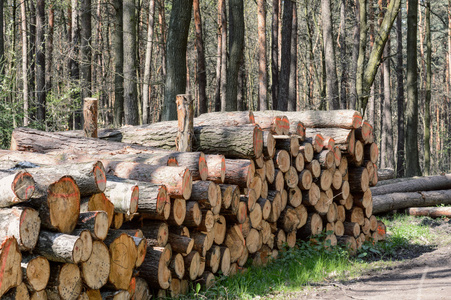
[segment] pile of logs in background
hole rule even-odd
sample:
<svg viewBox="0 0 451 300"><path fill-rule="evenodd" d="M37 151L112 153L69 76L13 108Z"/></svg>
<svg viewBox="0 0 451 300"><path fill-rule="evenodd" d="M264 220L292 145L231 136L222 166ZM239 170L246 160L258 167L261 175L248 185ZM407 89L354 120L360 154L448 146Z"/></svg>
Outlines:
<svg viewBox="0 0 451 300"><path fill-rule="evenodd" d="M385 237L385 226L374 217L370 186L376 185L378 148L373 141L372 127L355 110L332 111L280 112L276 111L254 112L209 113L194 119L192 152L175 152L178 122L163 122L149 125L99 131L99 138L84 138L79 131L51 133L25 128L14 129L10 150L0 150L0 208L0 255L1 271L0 296L16 299L104 299L148 299L152 293L170 296L187 293L191 282L200 282L207 286L213 284L215 274L231 275L245 271L244 265L251 258L253 265L264 265L286 246L294 247L297 239L307 239L326 230L325 245L345 244L354 252L366 241L376 242Z"/></svg>

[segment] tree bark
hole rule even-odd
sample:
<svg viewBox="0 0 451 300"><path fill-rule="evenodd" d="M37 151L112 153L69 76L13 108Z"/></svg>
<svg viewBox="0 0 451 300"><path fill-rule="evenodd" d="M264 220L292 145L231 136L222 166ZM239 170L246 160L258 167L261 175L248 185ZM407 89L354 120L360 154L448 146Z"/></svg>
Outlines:
<svg viewBox="0 0 451 300"><path fill-rule="evenodd" d="M407 24L408 28L407 33L407 95L406 118L406 176L412 176L421 175L421 170L419 164L418 141L418 108L417 69L417 27L418 5L418 1L416 0L409 1Z"/></svg>
<svg viewBox="0 0 451 300"><path fill-rule="evenodd" d="M272 98L272 109L279 109L277 104L278 100L279 78L279 66L278 62L279 50L278 44L279 36L278 37L279 29L279 22L278 18L279 14L279 4L280 0L273 0L272 3L273 6L271 32L271 66L272 84L271 88Z"/></svg>
<svg viewBox="0 0 451 300"><path fill-rule="evenodd" d="M348 78L348 71L349 73L348 66L347 58L346 39L346 29L347 7L347 0L342 0L340 10L340 37L339 41L340 45L341 72L340 91L340 109L347 109L347 100Z"/></svg>
<svg viewBox="0 0 451 300"><path fill-rule="evenodd" d="M297 94L298 96L297 87L297 77L298 69L297 67L298 55L297 51L298 47L298 23L297 10L297 6L296 2L292 2L292 15L293 13L292 22L291 43L290 56L290 66L289 83L288 98L288 102L287 111L297 111Z"/></svg>
<svg viewBox="0 0 451 300"><path fill-rule="evenodd" d="M422 191L451 189L451 174L447 174L443 175L440 175L424 177L412 178L405 178L390 180L385 181L383 185L371 188L373 196L374 196L392 193L413 192Z"/></svg>
<svg viewBox="0 0 451 300"><path fill-rule="evenodd" d="M334 110L339 109L339 94L338 81L336 67L334 44L332 20L331 9L331 5L330 0L321 0L321 11L322 25L324 46L325 56L326 76L327 80L327 96L330 110Z"/></svg>
<svg viewBox="0 0 451 300"><path fill-rule="evenodd" d="M123 1L119 0L114 0L113 5L115 12L115 27L112 39L114 58L115 71L114 80L114 124L117 129L123 124L124 110L124 70L123 66L124 54L123 31Z"/></svg>
<svg viewBox="0 0 451 300"><path fill-rule="evenodd" d="M124 121L126 125L138 125L139 123L138 109L137 88L136 65L136 25L137 19L135 11L135 0L127 0L123 2L123 43L124 55L123 59L124 85Z"/></svg>
<svg viewBox="0 0 451 300"><path fill-rule="evenodd" d="M220 106L218 111L226 111L227 95L226 89L227 87L227 63L228 59L227 48L227 23L226 4L226 0L220 0L218 4L218 8L220 21L219 21L221 29L221 64L220 69L221 67L220 89L221 93L220 98Z"/></svg>
<svg viewBox="0 0 451 300"><path fill-rule="evenodd" d="M430 175L431 145L430 141L431 137L430 129L431 123L430 107L431 103L431 94L432 78L431 59L432 50L431 39L431 24L430 15L431 5L430 0L426 1L426 43L427 47L426 54L426 95L424 105L424 175Z"/></svg>
<svg viewBox="0 0 451 300"><path fill-rule="evenodd" d="M36 70L36 83L37 109L36 116L38 122L45 123L46 97L46 92L45 69L45 4L45 0L38 0L36 3L36 29L37 27L36 36L36 63L37 61Z"/></svg>
<svg viewBox="0 0 451 300"><path fill-rule="evenodd" d="M91 53L92 45L91 46L92 39L91 10L91 0L81 0L80 3L80 19L81 29L80 58L81 59L80 70L81 100L92 96L91 83L91 67L92 51Z"/></svg>
<svg viewBox="0 0 451 300"><path fill-rule="evenodd" d="M286 58L282 60L280 68L279 94L278 97L277 108L282 111L287 111L288 107L289 89L289 79L291 63L291 35L292 31L293 11L293 1L284 1L283 8L282 43L281 52L281 56Z"/></svg>
<svg viewBox="0 0 451 300"><path fill-rule="evenodd" d="M408 192L403 192L386 194L375 196L373 196L373 213L376 214L387 212L394 210L405 209L411 207L424 207L442 205L447 205L451 204L451 190L434 190L432 191Z"/></svg>
<svg viewBox="0 0 451 300"><path fill-rule="evenodd" d="M152 60L152 53L154 42L154 24L155 4L155 0L151 0L149 3L149 10L148 19L147 32L146 51L145 58L143 90L142 94L143 96L143 106L142 110L143 114L143 118L142 123L147 124L151 122L150 113L150 101L151 87L150 83Z"/></svg>
<svg viewBox="0 0 451 300"><path fill-rule="evenodd" d="M24 207L18 207L16 206L11 208L4 208L0 210L0 222L1 226L0 233L0 240L5 240L9 236L14 236L18 243L20 251L29 251L34 249L38 239L41 222L37 211L33 209Z"/></svg>
<svg viewBox="0 0 451 300"><path fill-rule="evenodd" d="M29 126L29 102L28 79L28 44L27 35L26 2L24 1L20 3L21 17L22 44L22 69L23 91L23 112L24 110L23 122L24 126Z"/></svg>
<svg viewBox="0 0 451 300"><path fill-rule="evenodd" d="M166 49L167 72L165 82L164 101L162 115L162 120L166 121L171 120L176 120L177 114L175 99L177 94L184 94L186 91L186 58L187 42L190 20L191 22L191 12L193 4L193 0L175 0L172 6Z"/></svg>
<svg viewBox="0 0 451 300"><path fill-rule="evenodd" d="M237 105L238 83L238 78L240 66L243 59L244 39L244 33L245 29L244 24L244 5L243 0L229 0L229 52L229 62L227 70L226 104L221 110L230 111L237 111Z"/></svg>
<svg viewBox="0 0 451 300"><path fill-rule="evenodd" d="M198 97L199 97L197 105L197 115L207 112L208 105L207 101L206 90L206 69L205 58L203 37L202 26L202 22L200 10L199 0L193 0L193 7L196 38L197 62L197 83L199 91Z"/></svg>
<svg viewBox="0 0 451 300"><path fill-rule="evenodd" d="M267 63L266 52L266 1L262 0L257 1L258 9L258 42L259 64L259 75L258 79L259 83L258 102L258 110L267 110L268 107L267 102L267 71L266 67Z"/></svg>
<svg viewBox="0 0 451 300"><path fill-rule="evenodd" d="M403 62L403 57L402 34L402 10L399 10L397 18L397 30L396 28L397 36L397 64L396 68L397 80L397 126L398 133L397 146L397 163L396 167L397 177L404 177L404 156L405 158L404 139L405 135L404 134L404 90L403 69L404 71Z"/></svg>
<svg viewBox="0 0 451 300"><path fill-rule="evenodd" d="M359 110L364 114L368 101L369 93L373 82L377 72L378 66L379 65L383 50L387 41L392 25L400 7L401 1L399 0L394 0L390 2L381 25L380 29L376 36L373 47L369 56L368 62L364 72L362 71L361 87L359 91L359 83L358 86L359 104L360 102ZM362 33L361 35L361 42L365 43L367 42L362 40ZM364 3L367 1L360 0L360 2ZM364 12L361 12L361 17L363 16ZM362 3L360 8L362 10ZM358 76L360 76L359 71L358 72ZM361 27L362 25L362 19L361 21ZM366 38L366 32L365 34L365 40ZM363 62L363 56L362 58L362 64ZM360 66L360 59L359 64Z"/></svg>
<svg viewBox="0 0 451 300"><path fill-rule="evenodd" d="M3 24L3 8L4 4L3 1L0 1L0 74L2 74L2 76L5 72L4 67L5 63L4 50L4 36L3 29L4 31Z"/></svg>
<svg viewBox="0 0 451 300"><path fill-rule="evenodd" d="M412 207L407 209L407 213L412 216L426 216L434 218L449 217L447 218L451 217L451 211L449 207Z"/></svg>

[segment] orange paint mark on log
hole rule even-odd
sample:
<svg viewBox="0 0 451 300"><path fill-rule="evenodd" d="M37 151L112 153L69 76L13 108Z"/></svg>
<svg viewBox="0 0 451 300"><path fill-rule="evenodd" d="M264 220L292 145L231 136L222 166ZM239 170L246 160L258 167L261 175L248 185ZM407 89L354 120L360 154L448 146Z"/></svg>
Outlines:
<svg viewBox="0 0 451 300"><path fill-rule="evenodd" d="M80 195L78 187L72 178L66 177L63 178L59 180L61 181L58 182L65 182L67 181L71 183L73 188L75 191L75 192L70 194L62 193L54 193L50 191L48 191L49 195L59 198L69 198L76 197L80 198Z"/></svg>
<svg viewBox="0 0 451 300"><path fill-rule="evenodd" d="M28 195L32 196L31 195L34 193L35 189L35 186L27 186L27 187L25 191L25 198L28 198ZM29 194L28 193L30 192L30 194ZM31 190L31 192L29 191Z"/></svg>
<svg viewBox="0 0 451 300"><path fill-rule="evenodd" d="M106 183L106 178L105 174L102 169L98 166L96 165L94 168L94 172L99 171L101 175L101 179L97 179L97 175L96 178L97 182L100 183Z"/></svg>
<svg viewBox="0 0 451 300"><path fill-rule="evenodd" d="M202 167L199 172L201 175L201 176L207 173L208 173L207 163L205 159L205 157L201 156L200 155L199 161L199 165L201 165L201 163L204 163Z"/></svg>
<svg viewBox="0 0 451 300"><path fill-rule="evenodd" d="M167 166L179 166L177 159L174 157L170 157L167 162Z"/></svg>
<svg viewBox="0 0 451 300"><path fill-rule="evenodd" d="M27 216L27 212L28 211L24 210L21 217L19 225L20 228L25 220L26 214Z"/></svg>
<svg viewBox="0 0 451 300"><path fill-rule="evenodd" d="M386 233L385 228L383 226L379 225L378 224L377 231L379 235L385 235Z"/></svg>
<svg viewBox="0 0 451 300"><path fill-rule="evenodd" d="M0 263L2 263L0 269L0 289L3 283L3 276L5 272L6 264L8 256L12 242L11 240L7 239L5 244L2 249L2 254L6 254L4 256L4 260Z"/></svg>

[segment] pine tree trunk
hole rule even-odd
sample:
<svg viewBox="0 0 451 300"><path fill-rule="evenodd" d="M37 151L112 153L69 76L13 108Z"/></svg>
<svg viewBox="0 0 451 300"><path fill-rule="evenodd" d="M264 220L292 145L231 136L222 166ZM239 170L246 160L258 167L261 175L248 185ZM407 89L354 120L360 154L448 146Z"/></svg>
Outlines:
<svg viewBox="0 0 451 300"><path fill-rule="evenodd" d="M20 3L21 17L22 44L22 67L23 89L23 109L24 113L23 122L24 126L28 126L29 122L29 100L28 81L27 77L28 71L28 51L27 32L26 5L25 1Z"/></svg>
<svg viewBox="0 0 451 300"><path fill-rule="evenodd" d="M279 30L279 25L278 27L279 22L278 18L279 12L279 4L280 0L273 0L272 3L273 6L271 32L271 66L272 84L271 88L272 96L272 109L278 109L277 101L278 101L279 76L279 66L278 61L279 51L278 42L279 38L278 34Z"/></svg>
<svg viewBox="0 0 451 300"><path fill-rule="evenodd" d="M150 81L152 61L152 56L154 33L154 24L155 4L155 0L151 0L149 3L149 10L147 31L146 52L145 57L144 78L142 96L143 94L143 106L142 110L143 114L143 118L142 123L146 124L150 123L151 119L149 115L150 111L150 92L151 88L150 85Z"/></svg>
<svg viewBox="0 0 451 300"><path fill-rule="evenodd" d="M186 90L186 57L187 41L193 1L191 0L175 0L172 5L171 17L169 24L169 29L166 48L166 53L167 71L165 83L164 101L162 115L162 120L177 120L176 95L181 94L185 94Z"/></svg>
<svg viewBox="0 0 451 300"><path fill-rule="evenodd" d="M4 43L3 24L3 1L0 1L0 74L4 74L5 57L4 56Z"/></svg>
<svg viewBox="0 0 451 300"><path fill-rule="evenodd" d="M297 8L296 2L293 2L292 6L292 15L293 13L292 22L291 42L290 57L290 66L289 83L288 98L288 102L287 111L296 111L297 103L296 104L297 92L297 63L298 57L297 53L298 41L298 35L297 31L298 27Z"/></svg>
<svg viewBox="0 0 451 300"><path fill-rule="evenodd" d="M347 4L346 0L341 0L340 17L340 48L341 70L340 95L340 109L347 109L347 100L348 78L348 71L349 73L347 60L346 37L346 32Z"/></svg>
<svg viewBox="0 0 451 300"><path fill-rule="evenodd" d="M128 125L139 125L138 110L137 88L136 67L136 25L135 0L127 0L123 2L123 44L124 42L123 51L124 49L123 56L124 88L124 122Z"/></svg>
<svg viewBox="0 0 451 300"><path fill-rule="evenodd" d="M418 1L416 0L409 1L407 24L408 28L407 33L407 95L406 118L406 175L410 177L412 176L421 175L421 170L419 164L418 141L418 96L417 81L418 77L417 68L417 27L418 5Z"/></svg>
<svg viewBox="0 0 451 300"><path fill-rule="evenodd" d="M402 10L399 10L397 18L397 64L396 68L397 78L397 126L398 133L397 148L397 164L396 168L397 172L397 177L404 177L404 157L405 153L404 146L404 94L403 65L403 57L402 34Z"/></svg>
<svg viewBox="0 0 451 300"><path fill-rule="evenodd" d="M431 118L430 113L431 91L432 80L431 59L431 55L432 51L431 46L431 40L430 15L431 5L430 0L426 1L426 43L427 47L426 54L426 96L424 106L424 167L424 171L425 175L430 175L430 160L431 156L430 141L430 132Z"/></svg>
<svg viewBox="0 0 451 300"><path fill-rule="evenodd" d="M202 26L202 22L200 10L200 0L193 0L194 21L195 25L196 33L196 39L197 61L197 83L199 90L199 97L197 107L198 108L197 115L208 112L208 106L206 92L206 71L205 58L203 37Z"/></svg>
<svg viewBox="0 0 451 300"><path fill-rule="evenodd" d="M281 37L282 39L281 56L285 59L282 59L280 67L279 90L278 100L277 105L277 109L283 111L287 111L288 107L289 87L289 80L291 61L291 40L293 12L293 1L283 1L283 20L282 33Z"/></svg>
<svg viewBox="0 0 451 300"><path fill-rule="evenodd" d="M258 110L267 110L267 71L266 66L267 62L266 53L266 1L262 0L258 0L257 4L258 6L258 42L259 64L259 91Z"/></svg>
<svg viewBox="0 0 451 300"><path fill-rule="evenodd" d="M37 63L36 72L36 82L37 108L36 116L38 122L44 123L45 119L46 88L45 75L45 9L45 0L38 0L36 3L36 9L37 13L36 24L37 31L36 32L36 59Z"/></svg>
<svg viewBox="0 0 451 300"><path fill-rule="evenodd" d="M227 70L227 81L225 111L236 111L237 109L238 81L239 71L241 63L243 59L244 39L244 5L243 0L229 0L229 52L229 62Z"/></svg>
<svg viewBox="0 0 451 300"><path fill-rule="evenodd" d="M333 31L331 9L331 4L330 0L321 0L321 11L322 25L324 45L325 57L326 68L327 86L327 96L330 110L334 110L339 109L339 93L336 66L334 44Z"/></svg>
<svg viewBox="0 0 451 300"><path fill-rule="evenodd" d="M114 124L116 128L120 128L123 123L122 119L124 115L124 73L123 64L124 55L123 32L123 1L119 0L114 0L113 5L115 12L115 26L112 39L112 43L114 55L115 74L114 77Z"/></svg>
<svg viewBox="0 0 451 300"><path fill-rule="evenodd" d="M219 111L226 111L226 104L227 72L227 63L228 59L227 48L227 23L226 4L226 0L220 0L218 5L219 5L218 9L220 17L220 21L219 21L221 28L221 64L220 69L221 67L220 90L221 94L220 95L220 102Z"/></svg>

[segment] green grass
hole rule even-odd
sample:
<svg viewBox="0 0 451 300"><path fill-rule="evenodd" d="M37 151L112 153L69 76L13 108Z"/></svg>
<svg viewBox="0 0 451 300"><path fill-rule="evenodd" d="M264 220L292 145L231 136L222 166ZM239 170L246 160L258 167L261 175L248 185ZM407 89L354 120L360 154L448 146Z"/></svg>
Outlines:
<svg viewBox="0 0 451 300"><path fill-rule="evenodd" d="M259 296L263 298L270 296L282 299L286 298L287 293L300 291L314 285L332 281L347 280L358 277L372 270L384 268L393 265L396 261L409 258L413 255L433 250L436 246L436 241L439 233L431 231L430 223L427 219L402 215L396 215L381 220L387 225L387 240L375 244L367 243L359 250L355 256L350 256L346 250L339 246L327 250L321 245L317 245L304 241L299 241L296 247L279 252L279 258L265 267L249 267L247 272L230 277L224 277L218 276L216 284L208 290L200 289L200 285L194 285L191 292L186 298L191 299L251 299Z"/></svg>

